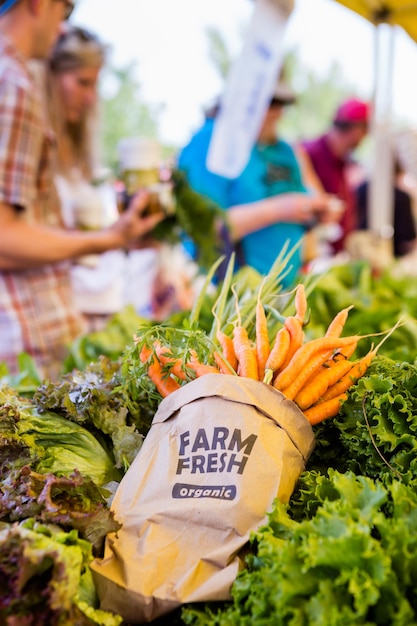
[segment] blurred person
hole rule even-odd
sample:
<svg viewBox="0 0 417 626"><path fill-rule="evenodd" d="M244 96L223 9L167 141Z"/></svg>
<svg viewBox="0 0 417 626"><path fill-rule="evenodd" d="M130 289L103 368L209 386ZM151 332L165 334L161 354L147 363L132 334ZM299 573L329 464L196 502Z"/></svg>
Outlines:
<svg viewBox="0 0 417 626"><path fill-rule="evenodd" d="M416 227L415 218L413 212L413 203L411 194L406 189L403 183L403 179L405 172L403 167L399 158L395 154L393 166L394 167L393 188L393 253L396 258L404 256L416 250ZM369 226L369 181L364 181L358 187L355 192L355 196L358 218L358 230L367 230Z"/></svg>
<svg viewBox="0 0 417 626"><path fill-rule="evenodd" d="M403 172L400 177L400 181L401 187L411 195L413 208L413 216L417 222L417 128L411 127L405 127L395 132L394 139L394 143L398 158L400 160Z"/></svg>
<svg viewBox="0 0 417 626"><path fill-rule="evenodd" d="M167 231L175 221L176 200L170 164L163 160L161 144L154 138L138 135L123 138L118 142L119 170L122 185L121 204L123 205L138 186L145 184L151 191L156 205L162 203L168 220L147 244L146 248L130 250L127 256L126 289L125 299L127 304L132 305L139 316L163 322L173 313L186 309L191 310L195 292L192 282L198 268L185 253L182 245L174 243L175 238L166 237Z"/></svg>
<svg viewBox="0 0 417 626"><path fill-rule="evenodd" d="M61 202L63 222L67 228L96 229L108 226L116 220L118 215L116 195L110 182L105 180L98 153L98 86L99 74L106 61L106 47L95 34L78 26L68 25L60 34L50 54L45 68L44 85L49 120L56 136L57 152L55 181ZM88 321L88 330L97 330L104 326L109 317L124 307L126 263L126 254L121 250L112 250L101 254L79 257L75 261L71 272L75 304Z"/></svg>
<svg viewBox="0 0 417 626"><path fill-rule="evenodd" d="M96 231L65 230L62 225L59 199L54 189L51 162L55 140L46 122L39 92L30 73L29 59L46 59L59 32L62 23L69 15L74 5L70 0L0 0L0 227L2 235L0 239L0 360L8 365L11 373L18 372L18 355L24 351L33 358L42 376L52 378L59 374L69 345L83 330L82 318L74 305L70 277L71 260L83 255L98 254L109 250L127 247L145 235L162 219L162 214L142 216L148 202L148 194L142 191L136 195L125 213L110 227Z"/></svg>
<svg viewBox="0 0 417 626"><path fill-rule="evenodd" d="M355 98L347 100L340 104L334 115L331 127L326 133L317 138L301 142L296 149L300 161L311 173L315 180L315 184L325 192L336 196L343 204L344 209L341 215L339 224L340 228L338 236L336 235L330 245L333 254L344 250L344 242L347 235L357 228L357 219L353 189L353 175L357 175L357 167L352 154L360 145L368 133L370 118L370 106L365 102Z"/></svg>
<svg viewBox="0 0 417 626"><path fill-rule="evenodd" d="M290 144L279 137L277 127L286 107L295 102L295 94L281 76L275 87L256 142L252 149L247 165L236 179L227 179L210 172L206 166L206 159L218 107L212 108L206 116L204 124L179 154L178 167L186 173L190 184L196 191L210 198L227 212L228 235L237 247L240 264L250 265L261 274L267 274L283 247L289 242L290 248L297 246L291 260L291 267L283 283L289 284L295 279L304 262L303 238L313 223L334 220L331 198L325 193L309 193L302 179L302 174L297 158Z"/></svg>

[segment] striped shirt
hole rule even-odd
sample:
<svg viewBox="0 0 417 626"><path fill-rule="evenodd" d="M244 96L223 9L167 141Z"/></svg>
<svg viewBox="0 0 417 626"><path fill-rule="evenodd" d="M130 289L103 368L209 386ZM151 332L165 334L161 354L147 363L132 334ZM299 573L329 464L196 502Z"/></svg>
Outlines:
<svg viewBox="0 0 417 626"><path fill-rule="evenodd" d="M42 114L42 108L29 72L27 61L6 36L0 34L0 203L14 206L19 215L19 219L54 227L62 225L58 197L53 183L51 162L54 146L53 136L48 129ZM69 263L57 263L27 270L11 271L0 271L0 360L7 364L11 373L17 372L17 356L24 351L33 357L43 376L53 378L59 373L69 345L83 330L82 318L73 307Z"/></svg>

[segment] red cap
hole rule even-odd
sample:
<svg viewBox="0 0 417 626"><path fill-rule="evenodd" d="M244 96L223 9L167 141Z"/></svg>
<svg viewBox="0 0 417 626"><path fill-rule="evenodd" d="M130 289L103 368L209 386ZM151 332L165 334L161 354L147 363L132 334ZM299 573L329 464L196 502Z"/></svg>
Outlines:
<svg viewBox="0 0 417 626"><path fill-rule="evenodd" d="M336 112L334 119L335 122L360 123L369 123L370 107L366 102L356 99L349 99L340 105Z"/></svg>

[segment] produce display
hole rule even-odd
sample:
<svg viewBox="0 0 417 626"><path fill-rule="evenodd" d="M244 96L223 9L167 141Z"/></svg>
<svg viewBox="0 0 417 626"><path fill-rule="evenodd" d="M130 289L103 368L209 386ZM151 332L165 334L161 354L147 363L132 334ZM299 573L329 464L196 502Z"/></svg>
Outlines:
<svg viewBox="0 0 417 626"><path fill-rule="evenodd" d="M238 577L233 587L233 603L186 607L179 623L219 626L235 624L279 625L394 625L409 626L417 621L416 568L416 539L415 528L417 513L416 431L417 425L416 399L417 367L412 364L392 360L387 357L377 357L367 372L350 391L337 417L316 427L316 448L288 506L277 501L269 516L269 523L253 535L251 553L247 560L247 567Z"/></svg>
<svg viewBox="0 0 417 626"><path fill-rule="evenodd" d="M386 354L393 358L414 363L417 353L417 327L415 323L417 316L417 282L405 274L396 276L394 272L388 270L375 274L369 264L361 260L341 265L336 265L324 274L319 276L316 284L309 294L309 303L311 314L308 330L310 336L320 336L336 313L346 307L353 305L345 326L345 334L353 334L359 331L362 335L386 331L402 319L402 323L387 340L381 348L380 354ZM357 355L362 356L369 350L369 341L363 340L357 347Z"/></svg>
<svg viewBox="0 0 417 626"><path fill-rule="evenodd" d="M188 382L209 373L240 376L270 384L298 406L312 425L338 414L342 402L347 399L347 391L365 373L381 346L399 326L399 322L389 330L377 346L372 346L361 358L351 359L362 339L375 336L356 334L342 336L352 304L335 313L324 332L323 336L306 340L304 330L309 321L309 307L304 283L297 284L293 294L295 314L284 316L275 310L275 315L282 323L278 331L270 332L266 310L262 298L263 282L259 287L252 311L246 306L244 320L236 297L235 317L227 319L223 329L221 320L224 316L223 306L225 294L234 289L231 280L233 265L233 259L218 299L213 308L213 323L209 334L193 327L183 328L174 328L167 326L147 326L135 335L136 346L132 352L132 359L136 355L142 366L137 369L137 378L143 378L144 372L148 375L161 397L166 397Z"/></svg>
<svg viewBox="0 0 417 626"><path fill-rule="evenodd" d="M73 350L72 363L63 364L63 374L57 381L39 381L22 355L22 375L13 378L0 369L0 604L0 622L8 626L122 624L121 616L100 610L88 564L101 553L105 535L119 527L109 509L110 498L140 448L162 396L148 372L156 364L162 382L169 379L181 386L196 377L199 369L241 375L248 350L239 353L242 336L251 339L249 362L254 376L269 385L281 385L305 413L318 406L322 411L329 388L336 388L345 368L350 372L349 384L337 401L337 410L312 421L317 444L288 504L276 501L268 516L268 523L252 534L245 566L232 586L232 601L186 605L158 623L210 626L252 625L319 626L384 625L407 626L417 622L417 550L415 529L417 514L416 452L417 410L417 287L412 281L385 273L375 277L364 262L335 267L322 276L309 277L289 294L279 288L279 275L288 260L282 258L267 278L248 272L233 274L231 267L216 291L208 289L211 273L193 310L159 324L139 319L129 310L126 324L113 320L107 339L104 331L81 338ZM286 380L289 364L269 367L276 342L290 350L287 333L296 319L303 334L297 352L312 359L310 346L322 344L317 367L299 389L290 387L305 367ZM368 368L355 375L354 366L364 362ZM339 337L331 336L333 323L339 324ZM226 344L223 334L233 341Z"/></svg>
<svg viewBox="0 0 417 626"><path fill-rule="evenodd" d="M339 312L329 325L323 337L304 341L303 326L306 318L307 304L304 285L300 284L295 291L296 314L284 318L282 327L273 338L271 348L265 309L259 297L256 305L252 339L239 311L230 337L218 326L213 342L202 331L198 335L192 330L172 329L164 327L152 327L135 336L139 358L147 374L154 384L161 397L165 397L179 389L185 383L207 374L237 375L270 384L299 406L310 423L316 424L337 414L349 388L364 374L377 353L378 347L371 350L363 357L355 361L350 359L361 339L360 335L341 337L350 307Z"/></svg>

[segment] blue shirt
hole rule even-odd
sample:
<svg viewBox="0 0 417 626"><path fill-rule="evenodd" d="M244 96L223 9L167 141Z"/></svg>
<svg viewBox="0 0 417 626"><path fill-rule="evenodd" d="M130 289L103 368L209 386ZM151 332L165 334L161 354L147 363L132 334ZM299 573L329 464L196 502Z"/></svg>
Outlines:
<svg viewBox="0 0 417 626"><path fill-rule="evenodd" d="M225 210L232 206L255 202L271 196L289 192L307 192L302 182L300 167L290 144L280 140L271 145L256 144L253 148L248 162L242 173L235 179L227 179L209 171L206 166L206 158L215 120L208 119L179 155L178 167L186 172L190 186L198 192L209 197ZM305 226L297 223L279 222L245 236L242 240L242 244L245 262L264 275L268 273L284 245L289 241L289 249L300 241L305 232ZM292 268L285 280L286 285L293 281L302 264L300 246L294 253L290 262Z"/></svg>

